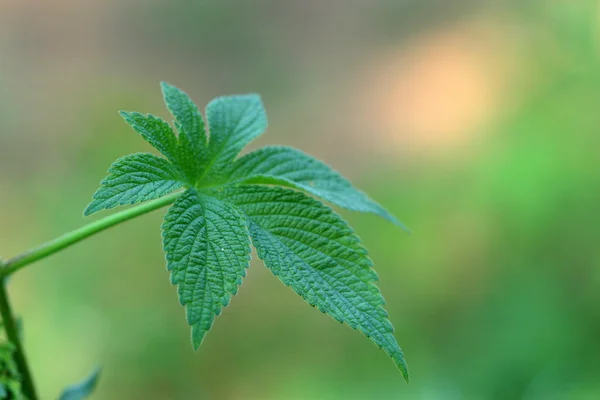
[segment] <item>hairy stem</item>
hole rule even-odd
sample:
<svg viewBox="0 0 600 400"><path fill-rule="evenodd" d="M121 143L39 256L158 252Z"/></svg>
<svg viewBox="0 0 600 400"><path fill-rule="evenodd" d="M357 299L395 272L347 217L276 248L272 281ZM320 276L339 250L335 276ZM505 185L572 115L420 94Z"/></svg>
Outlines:
<svg viewBox="0 0 600 400"><path fill-rule="evenodd" d="M95 234L113 226L173 203L181 193L177 192L155 200L149 201L103 218L61 236L13 258L6 261L0 271L0 279L3 279L20 269L41 259L45 258Z"/></svg>
<svg viewBox="0 0 600 400"><path fill-rule="evenodd" d="M16 321L13 314L6 289L6 278L0 279L0 312L7 338L15 346L14 359L21 376L21 381L24 395L30 400L37 400L38 398L35 391L35 387L33 381L24 351Z"/></svg>

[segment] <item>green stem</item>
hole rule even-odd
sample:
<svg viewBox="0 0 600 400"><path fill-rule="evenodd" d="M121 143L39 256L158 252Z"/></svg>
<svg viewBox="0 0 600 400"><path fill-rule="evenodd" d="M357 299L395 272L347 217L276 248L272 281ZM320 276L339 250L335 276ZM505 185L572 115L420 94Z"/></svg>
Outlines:
<svg viewBox="0 0 600 400"><path fill-rule="evenodd" d="M10 304L6 288L6 278L0 280L0 312L7 338L15 347L14 356L14 360L19 371L24 395L26 396L28 400L37 400L38 398L36 394L31 372L30 372L21 341L18 328Z"/></svg>
<svg viewBox="0 0 600 400"><path fill-rule="evenodd" d="M22 268L39 260L47 257L80 241L85 239L90 236L113 226L170 204L182 193L177 192L155 200L149 201L103 218L61 236L4 262L4 265L0 271L0 279L7 277Z"/></svg>
<svg viewBox="0 0 600 400"><path fill-rule="evenodd" d="M17 326L11 308L5 285L7 277L20 269L37 261L50 256L72 245L108 228L173 203L181 193L178 192L150 201L141 204L103 218L59 237L6 261L0 260L0 311L8 340L15 346L14 358L21 376L24 394L30 400L38 399L20 338Z"/></svg>

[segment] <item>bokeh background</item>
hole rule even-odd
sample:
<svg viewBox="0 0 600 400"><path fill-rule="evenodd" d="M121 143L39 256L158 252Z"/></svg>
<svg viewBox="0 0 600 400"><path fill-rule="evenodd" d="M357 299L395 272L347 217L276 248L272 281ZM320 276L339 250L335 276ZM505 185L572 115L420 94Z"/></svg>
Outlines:
<svg viewBox="0 0 600 400"><path fill-rule="evenodd" d="M262 93L270 118L269 132L252 145L277 144L294 145L328 162L400 217L414 232L410 236L374 216L343 212L366 243L378 271L390 314L411 370L412 382L407 386L391 362L365 338L306 305L255 260L241 289L196 354L192 352L188 329L166 271L160 243L160 211L115 228L20 272L9 284L16 310L24 316L25 345L43 399L56 398L62 387L82 378L99 363L104 369L95 399L544 399L600 399L600 155L600 0L537 0L491 1L441 0L163 1L0 1L0 255L6 258L85 223L82 212L110 163L121 155L151 149L118 117L117 109L151 112L167 118L158 83L163 79L183 88L202 106L216 95L250 92Z"/></svg>

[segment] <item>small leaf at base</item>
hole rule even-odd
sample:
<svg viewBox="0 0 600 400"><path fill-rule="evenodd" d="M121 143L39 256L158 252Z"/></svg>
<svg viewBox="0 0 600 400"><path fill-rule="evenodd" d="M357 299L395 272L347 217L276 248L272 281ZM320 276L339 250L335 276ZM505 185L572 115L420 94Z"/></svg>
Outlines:
<svg viewBox="0 0 600 400"><path fill-rule="evenodd" d="M79 383L70 386L65 389L59 398L59 400L82 400L88 398L92 394L96 387L99 377L102 368L96 368L91 374Z"/></svg>

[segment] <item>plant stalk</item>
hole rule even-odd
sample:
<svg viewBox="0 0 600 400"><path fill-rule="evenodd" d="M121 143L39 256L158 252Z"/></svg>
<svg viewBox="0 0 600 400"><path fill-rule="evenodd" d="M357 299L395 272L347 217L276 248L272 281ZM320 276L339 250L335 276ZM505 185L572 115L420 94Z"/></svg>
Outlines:
<svg viewBox="0 0 600 400"><path fill-rule="evenodd" d="M0 271L0 279L4 279L15 272L24 267L53 254L108 228L163 207L174 202L181 192L176 192L154 200L149 201L103 218L56 238L6 261Z"/></svg>
<svg viewBox="0 0 600 400"><path fill-rule="evenodd" d="M0 312L7 338L15 346L14 359L19 371L22 385L23 393L29 400L36 400L38 399L32 377L24 351L16 321L13 314L6 289L6 278L0 279Z"/></svg>
<svg viewBox="0 0 600 400"><path fill-rule="evenodd" d="M14 359L21 375L24 395L30 400L38 400L30 370L27 362L15 319L13 315L6 288L6 281L9 276L20 269L37 261L50 256L86 238L113 226L173 203L181 193L177 192L130 208L103 218L56 238L6 261L0 260L0 312L8 340L15 346Z"/></svg>

